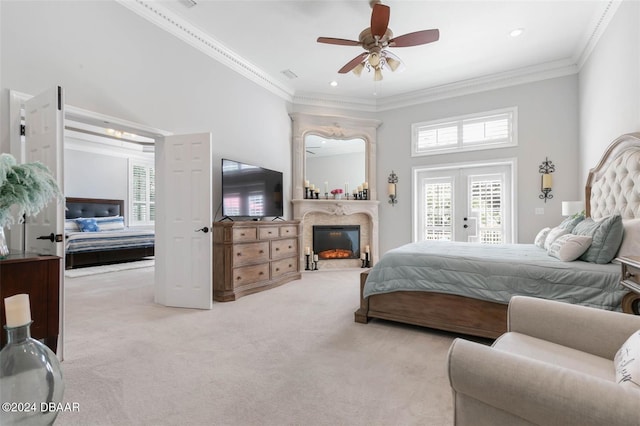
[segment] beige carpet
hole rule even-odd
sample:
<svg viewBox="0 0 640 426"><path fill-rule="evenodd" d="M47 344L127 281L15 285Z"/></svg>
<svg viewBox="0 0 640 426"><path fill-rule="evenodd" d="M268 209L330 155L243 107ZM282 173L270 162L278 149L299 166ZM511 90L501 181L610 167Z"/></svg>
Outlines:
<svg viewBox="0 0 640 426"><path fill-rule="evenodd" d="M208 311L168 308L153 303L153 267L77 278L66 280L66 321L65 360L62 365L66 385L65 402L78 402L81 411L60 413L56 425L452 425L451 393L446 376L446 354L454 335L375 320L366 325L354 323L353 313L358 304L358 270L305 272L301 280L231 302L217 303Z"/></svg>

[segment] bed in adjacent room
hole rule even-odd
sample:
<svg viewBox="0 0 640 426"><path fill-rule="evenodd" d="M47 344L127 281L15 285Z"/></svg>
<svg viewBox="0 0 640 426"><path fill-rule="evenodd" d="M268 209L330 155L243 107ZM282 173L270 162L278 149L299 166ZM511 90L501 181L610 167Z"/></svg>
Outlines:
<svg viewBox="0 0 640 426"><path fill-rule="evenodd" d="M596 167L589 172L586 188L586 215L568 218L553 229L541 230L534 244L485 245L439 241L412 243L387 252L373 268L361 275L360 307L355 313L356 322L366 323L372 317L478 336L494 338L506 332L508 302L513 295L527 295L612 310L627 310L640 296L629 292L620 284L621 266L611 261L618 255L639 255L640 215L640 132L621 136L611 144Z"/></svg>
<svg viewBox="0 0 640 426"><path fill-rule="evenodd" d="M118 200L83 198L75 198L67 197L66 201L65 240L65 255L66 269L84 266L109 264L137 260L154 255L154 247L155 237L153 229L133 228L125 226L124 211L124 200Z"/></svg>

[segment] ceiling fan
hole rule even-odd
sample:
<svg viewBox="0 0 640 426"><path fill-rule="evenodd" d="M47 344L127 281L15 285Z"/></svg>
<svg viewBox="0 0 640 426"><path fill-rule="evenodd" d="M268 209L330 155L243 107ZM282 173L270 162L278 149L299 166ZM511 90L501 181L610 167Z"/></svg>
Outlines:
<svg viewBox="0 0 640 426"><path fill-rule="evenodd" d="M338 38L319 37L316 42L329 44L351 46L361 46L367 51L360 54L343 66L338 72L343 74L352 71L359 76L365 67L369 70L374 69L374 81L382 80L382 68L387 66L393 71L397 70L402 64L401 60L386 48L391 47L407 47L421 45L437 41L439 37L439 29L433 29L414 32L395 37L388 27L390 12L389 6L381 4L380 0L371 0L370 4L372 8L371 25L360 33L358 41Z"/></svg>

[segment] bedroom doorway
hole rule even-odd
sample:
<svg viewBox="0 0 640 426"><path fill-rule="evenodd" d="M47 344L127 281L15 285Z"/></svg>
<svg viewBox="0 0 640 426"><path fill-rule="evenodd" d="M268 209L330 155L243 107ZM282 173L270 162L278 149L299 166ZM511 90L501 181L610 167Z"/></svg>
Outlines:
<svg viewBox="0 0 640 426"><path fill-rule="evenodd" d="M515 160L507 160L490 164L472 164L432 167L414 168L414 241L441 240L491 244L513 243L515 240L513 219L515 202L513 193Z"/></svg>

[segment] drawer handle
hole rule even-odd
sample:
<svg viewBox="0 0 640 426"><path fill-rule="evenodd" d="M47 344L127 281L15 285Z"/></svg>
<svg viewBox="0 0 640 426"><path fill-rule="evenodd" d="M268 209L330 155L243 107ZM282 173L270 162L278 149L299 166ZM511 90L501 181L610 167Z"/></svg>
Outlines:
<svg viewBox="0 0 640 426"><path fill-rule="evenodd" d="M260 250L259 253L262 254L264 253L264 250Z"/></svg>
<svg viewBox="0 0 640 426"><path fill-rule="evenodd" d="M235 279L237 280L241 280L241 277L239 276Z"/></svg>
<svg viewBox="0 0 640 426"><path fill-rule="evenodd" d="M241 256L241 252L237 252L237 255L238 257Z"/></svg>
<svg viewBox="0 0 640 426"><path fill-rule="evenodd" d="M268 231L268 234L270 235L273 233L270 231Z"/></svg>
<svg viewBox="0 0 640 426"><path fill-rule="evenodd" d="M262 272L259 272L259 275L264 275L264 272L260 271Z"/></svg>
<svg viewBox="0 0 640 426"><path fill-rule="evenodd" d="M280 269L281 268L276 268L276 272L278 272Z"/></svg>
<svg viewBox="0 0 640 426"><path fill-rule="evenodd" d="M289 268L292 268L292 264L289 264Z"/></svg>
<svg viewBox="0 0 640 426"><path fill-rule="evenodd" d="M244 236L245 236L245 233L242 233L239 235Z"/></svg>
<svg viewBox="0 0 640 426"><path fill-rule="evenodd" d="M632 278L636 276L637 275L630 272L628 270L625 275L625 279L627 279Z"/></svg>
<svg viewBox="0 0 640 426"><path fill-rule="evenodd" d="M278 246L275 250L278 251L279 251L279 250Z"/></svg>
<svg viewBox="0 0 640 426"><path fill-rule="evenodd" d="M292 249L292 246L290 245L287 247L290 249Z"/></svg>

